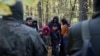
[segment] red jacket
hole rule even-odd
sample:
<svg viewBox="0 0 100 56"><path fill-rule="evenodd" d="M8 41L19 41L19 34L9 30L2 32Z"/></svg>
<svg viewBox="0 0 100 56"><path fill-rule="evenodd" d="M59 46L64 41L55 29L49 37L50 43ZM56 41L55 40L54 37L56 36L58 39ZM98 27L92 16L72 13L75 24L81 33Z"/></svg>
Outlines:
<svg viewBox="0 0 100 56"><path fill-rule="evenodd" d="M48 26L44 26L43 25L42 30L43 35L50 35L50 28Z"/></svg>

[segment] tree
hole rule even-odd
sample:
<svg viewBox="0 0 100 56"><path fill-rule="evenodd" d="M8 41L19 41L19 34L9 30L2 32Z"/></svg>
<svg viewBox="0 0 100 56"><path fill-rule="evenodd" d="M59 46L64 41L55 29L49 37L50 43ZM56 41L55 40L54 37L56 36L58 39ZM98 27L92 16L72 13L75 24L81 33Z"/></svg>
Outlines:
<svg viewBox="0 0 100 56"><path fill-rule="evenodd" d="M41 1L39 1L38 6L38 10L39 22L39 27L42 27L42 10L41 5Z"/></svg>
<svg viewBox="0 0 100 56"><path fill-rule="evenodd" d="M49 5L49 1L46 1L46 24L48 24L49 12L49 7L48 9Z"/></svg>
<svg viewBox="0 0 100 56"><path fill-rule="evenodd" d="M88 9L87 0L79 0L79 6L80 4L79 8L79 12L80 10L79 15L79 19L80 21L87 20L88 19L87 15Z"/></svg>

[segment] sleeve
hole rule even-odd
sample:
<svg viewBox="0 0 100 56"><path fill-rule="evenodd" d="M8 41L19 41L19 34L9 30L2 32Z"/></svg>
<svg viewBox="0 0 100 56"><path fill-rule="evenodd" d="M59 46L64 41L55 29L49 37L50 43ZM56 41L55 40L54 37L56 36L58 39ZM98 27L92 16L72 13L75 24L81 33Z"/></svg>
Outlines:
<svg viewBox="0 0 100 56"><path fill-rule="evenodd" d="M32 35L31 36L34 48L36 51L35 52L36 56L43 56L47 55L47 49L43 41L37 32L33 32L31 33Z"/></svg>
<svg viewBox="0 0 100 56"><path fill-rule="evenodd" d="M71 48L73 44L72 37L72 33L70 28L68 36L67 49L66 47L67 54L70 54L71 52Z"/></svg>
<svg viewBox="0 0 100 56"><path fill-rule="evenodd" d="M61 36L59 31L58 34L58 41L61 42Z"/></svg>
<svg viewBox="0 0 100 56"><path fill-rule="evenodd" d="M63 25L62 27L61 25L61 35L64 36L68 35L68 29L67 25Z"/></svg>
<svg viewBox="0 0 100 56"><path fill-rule="evenodd" d="M64 26L61 26L61 35L64 36L65 28Z"/></svg>
<svg viewBox="0 0 100 56"><path fill-rule="evenodd" d="M48 34L50 34L50 28L48 26Z"/></svg>
<svg viewBox="0 0 100 56"><path fill-rule="evenodd" d="M59 24L59 29L61 34L61 24Z"/></svg>

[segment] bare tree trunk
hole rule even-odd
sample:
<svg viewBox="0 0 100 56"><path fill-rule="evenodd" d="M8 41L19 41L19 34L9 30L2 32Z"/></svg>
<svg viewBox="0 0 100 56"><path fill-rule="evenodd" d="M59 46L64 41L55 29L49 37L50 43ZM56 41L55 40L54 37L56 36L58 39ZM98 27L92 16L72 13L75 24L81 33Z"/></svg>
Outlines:
<svg viewBox="0 0 100 56"><path fill-rule="evenodd" d="M75 0L74 3L74 4L73 6L70 0L71 5L72 9L71 7L70 19L70 24L71 22L71 21L74 16L73 17L75 10L75 5L77 0Z"/></svg>
<svg viewBox="0 0 100 56"><path fill-rule="evenodd" d="M47 0L46 5L46 25L48 22L49 14L49 10L48 6L49 2Z"/></svg>
<svg viewBox="0 0 100 56"><path fill-rule="evenodd" d="M42 10L41 5L41 1L39 1L38 6L38 10L39 20L40 18L39 23L39 27L42 27Z"/></svg>
<svg viewBox="0 0 100 56"><path fill-rule="evenodd" d="M79 15L79 19L80 21L87 20L87 15L88 9L87 8L88 4L87 6L87 0L79 0L79 5L80 3L79 10L80 10Z"/></svg>

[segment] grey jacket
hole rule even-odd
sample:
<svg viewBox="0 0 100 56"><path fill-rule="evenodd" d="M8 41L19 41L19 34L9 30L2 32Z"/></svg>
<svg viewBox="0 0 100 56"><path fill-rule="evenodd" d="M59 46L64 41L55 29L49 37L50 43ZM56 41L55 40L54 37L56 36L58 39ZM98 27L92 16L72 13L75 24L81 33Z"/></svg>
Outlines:
<svg viewBox="0 0 100 56"><path fill-rule="evenodd" d="M23 7L21 1L17 1L15 5L11 6L10 5L11 12L12 10L12 15L4 16L3 15L3 19L0 20L0 56L46 56L47 54L47 50L44 43L39 35L36 31L29 27L23 24L22 25L23 19Z"/></svg>
<svg viewBox="0 0 100 56"><path fill-rule="evenodd" d="M46 56L47 55L47 51L45 46L42 40L36 31L31 28L27 26L22 24L15 21L13 21L1 20L0 23L0 48L4 49L6 51L3 55L9 56L13 55L11 56ZM1 55L0 56L3 54L1 52Z"/></svg>
<svg viewBox="0 0 100 56"><path fill-rule="evenodd" d="M82 47L83 42L82 38L81 29L81 22L78 23L74 25L70 28L69 38L67 48L67 53L70 53L76 50L80 50ZM100 16L96 16L96 17L91 20L90 19L89 25L91 37L91 42L93 47L94 53L95 51L96 56L100 56L100 52L99 54L100 50L100 46L99 41L100 43L100 37L99 39L100 35L100 25L99 27L100 23Z"/></svg>

